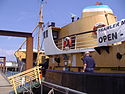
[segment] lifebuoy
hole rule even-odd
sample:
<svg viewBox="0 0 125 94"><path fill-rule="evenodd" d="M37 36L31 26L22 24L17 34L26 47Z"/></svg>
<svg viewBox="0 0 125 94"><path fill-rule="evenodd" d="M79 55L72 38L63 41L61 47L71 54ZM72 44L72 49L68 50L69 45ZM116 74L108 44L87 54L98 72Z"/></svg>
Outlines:
<svg viewBox="0 0 125 94"><path fill-rule="evenodd" d="M71 38L67 37L64 39L64 48L67 47L71 47L72 46L72 42Z"/></svg>
<svg viewBox="0 0 125 94"><path fill-rule="evenodd" d="M98 30L96 29L106 26L104 23L99 23L95 24L95 26L93 28L93 30L96 32L92 32L96 35L97 35L97 32L94 30Z"/></svg>

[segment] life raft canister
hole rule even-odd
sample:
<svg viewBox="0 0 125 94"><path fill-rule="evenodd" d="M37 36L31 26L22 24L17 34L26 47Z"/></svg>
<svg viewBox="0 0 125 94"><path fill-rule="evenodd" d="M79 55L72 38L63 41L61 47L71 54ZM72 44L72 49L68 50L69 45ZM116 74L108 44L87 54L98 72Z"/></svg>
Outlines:
<svg viewBox="0 0 125 94"><path fill-rule="evenodd" d="M106 26L104 23L100 22L101 23L96 23L94 27L93 26L93 30L96 32L92 32L96 35L97 35L97 32L94 30L98 30L96 29Z"/></svg>
<svg viewBox="0 0 125 94"><path fill-rule="evenodd" d="M71 47L72 45L72 41L70 37L66 37L64 40L64 47Z"/></svg>

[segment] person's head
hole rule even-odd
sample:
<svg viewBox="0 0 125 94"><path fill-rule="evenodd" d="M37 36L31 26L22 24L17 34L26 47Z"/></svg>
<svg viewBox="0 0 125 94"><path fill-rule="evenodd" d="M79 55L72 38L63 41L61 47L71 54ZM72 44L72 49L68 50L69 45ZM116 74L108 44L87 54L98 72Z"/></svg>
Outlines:
<svg viewBox="0 0 125 94"><path fill-rule="evenodd" d="M88 51L86 51L85 54L85 56L90 56L90 52Z"/></svg>
<svg viewBox="0 0 125 94"><path fill-rule="evenodd" d="M48 58L44 60L47 62L49 62L49 58Z"/></svg>

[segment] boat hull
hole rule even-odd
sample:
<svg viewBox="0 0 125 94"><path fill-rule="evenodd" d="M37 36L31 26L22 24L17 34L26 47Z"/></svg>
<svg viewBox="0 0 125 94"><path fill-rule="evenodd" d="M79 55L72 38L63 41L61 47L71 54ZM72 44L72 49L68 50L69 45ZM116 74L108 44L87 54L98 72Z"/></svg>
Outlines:
<svg viewBox="0 0 125 94"><path fill-rule="evenodd" d="M125 90L124 91L125 81L125 74L121 73L90 73L74 72L61 71L51 70L47 70L45 78L45 81L55 84L66 87L79 91L84 92L88 94L124 94Z"/></svg>

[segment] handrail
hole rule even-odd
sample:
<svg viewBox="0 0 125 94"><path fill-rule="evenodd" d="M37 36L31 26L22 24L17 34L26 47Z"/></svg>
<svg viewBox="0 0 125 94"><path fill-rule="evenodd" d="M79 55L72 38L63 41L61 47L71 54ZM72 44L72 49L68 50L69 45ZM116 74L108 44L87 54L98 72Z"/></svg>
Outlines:
<svg viewBox="0 0 125 94"><path fill-rule="evenodd" d="M69 92L79 94L88 94L80 91L79 91L66 87L58 85L51 83L50 82L42 81L42 85L47 86L45 87L52 88L54 90L59 91L57 92L61 92L65 94L69 94Z"/></svg>
<svg viewBox="0 0 125 94"><path fill-rule="evenodd" d="M36 81L40 83L41 83L40 72L39 68L42 68L38 66L37 66L31 69L29 69L25 71L12 76L8 77L8 79L11 85L12 85L15 92L15 94L17 94L17 88L19 88L23 85L30 82L32 79L32 81Z"/></svg>
<svg viewBox="0 0 125 94"><path fill-rule="evenodd" d="M72 42L72 46L68 47L68 51L69 50L72 49L78 50L76 49L86 48L95 47L99 44L97 44L97 40L96 35L92 35L95 33L91 34L93 32L96 32L94 31L89 31L87 32L83 32L75 34L70 35L56 40L54 40L57 47L62 50L67 50L66 46L65 48L64 46L64 42L63 44L65 38L67 37L71 37L70 38ZM89 32L90 34L88 34Z"/></svg>
<svg viewBox="0 0 125 94"><path fill-rule="evenodd" d="M95 70L106 69L117 70L121 71L125 70L125 67L118 67L120 66L112 67L108 67L105 66L101 67L95 67ZM83 67L81 66L67 66L68 68L72 69L70 68L77 68L75 69L79 68L77 69L83 69ZM54 69L58 68L62 68L66 67L66 66L55 66Z"/></svg>
<svg viewBox="0 0 125 94"><path fill-rule="evenodd" d="M82 32L76 34L72 34L61 38L57 39L58 41L66 37L69 37L77 35L85 34L95 32L97 31L95 30L92 31ZM56 40L55 39L55 41L56 41Z"/></svg>

